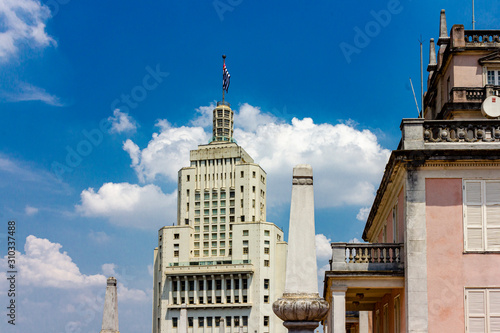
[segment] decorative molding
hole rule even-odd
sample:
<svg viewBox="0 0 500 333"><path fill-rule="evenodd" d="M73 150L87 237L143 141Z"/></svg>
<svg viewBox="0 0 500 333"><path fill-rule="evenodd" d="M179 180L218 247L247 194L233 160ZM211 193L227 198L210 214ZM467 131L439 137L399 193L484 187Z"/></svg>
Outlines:
<svg viewBox="0 0 500 333"><path fill-rule="evenodd" d="M273 311L278 317L284 321L301 322L317 322L323 320L327 315L329 308L329 304L324 299L319 297L319 294L283 294L283 298L280 298L273 303Z"/></svg>

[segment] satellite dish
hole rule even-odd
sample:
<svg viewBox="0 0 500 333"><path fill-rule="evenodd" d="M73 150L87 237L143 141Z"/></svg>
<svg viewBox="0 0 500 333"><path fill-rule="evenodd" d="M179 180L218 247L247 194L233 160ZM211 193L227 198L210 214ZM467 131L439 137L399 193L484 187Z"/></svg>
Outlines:
<svg viewBox="0 0 500 333"><path fill-rule="evenodd" d="M500 116L500 96L490 96L486 98L482 104L481 109L483 115L492 118L496 118Z"/></svg>

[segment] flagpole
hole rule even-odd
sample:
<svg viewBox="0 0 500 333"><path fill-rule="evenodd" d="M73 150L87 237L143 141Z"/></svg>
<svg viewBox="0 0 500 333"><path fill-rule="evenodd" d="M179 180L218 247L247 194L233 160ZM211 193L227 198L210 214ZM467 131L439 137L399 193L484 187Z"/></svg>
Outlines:
<svg viewBox="0 0 500 333"><path fill-rule="evenodd" d="M222 105L224 105L224 97L225 93L224 88L224 83L222 86ZM226 55L222 55L223 61L223 81L224 79L224 68Z"/></svg>

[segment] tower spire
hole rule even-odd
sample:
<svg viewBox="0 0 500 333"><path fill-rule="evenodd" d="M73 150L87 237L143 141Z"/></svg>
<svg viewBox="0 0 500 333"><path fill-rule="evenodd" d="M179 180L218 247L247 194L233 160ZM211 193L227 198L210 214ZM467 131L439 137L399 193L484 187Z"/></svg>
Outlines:
<svg viewBox="0 0 500 333"><path fill-rule="evenodd" d="M218 102L216 107L213 111L213 135L210 143L234 142L233 137L233 121L234 113L231 109L229 103L225 101L225 95L228 91L230 80L230 75L227 70L225 63L226 55L222 55L223 61L223 73L222 96L222 101Z"/></svg>

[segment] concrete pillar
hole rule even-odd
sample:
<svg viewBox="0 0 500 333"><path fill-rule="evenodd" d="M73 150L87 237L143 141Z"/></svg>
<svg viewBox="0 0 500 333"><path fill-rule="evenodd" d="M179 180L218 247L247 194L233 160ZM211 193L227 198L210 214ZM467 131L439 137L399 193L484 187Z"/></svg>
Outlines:
<svg viewBox="0 0 500 333"><path fill-rule="evenodd" d="M225 320L222 316L220 319L219 328L219 333L225 333Z"/></svg>
<svg viewBox="0 0 500 333"><path fill-rule="evenodd" d="M189 286L189 281L187 276L184 276L184 282L185 288L184 293L185 303L188 304L189 302L189 292L188 294Z"/></svg>
<svg viewBox="0 0 500 333"><path fill-rule="evenodd" d="M102 326L101 333L119 333L118 313L117 292L117 280L113 277L108 277L107 282L103 314Z"/></svg>
<svg viewBox="0 0 500 333"><path fill-rule="evenodd" d="M216 303L216 297L215 288L216 290L215 281L215 276L213 275L209 276L211 277L212 291L211 290L212 302L215 303Z"/></svg>
<svg viewBox="0 0 500 333"><path fill-rule="evenodd" d="M224 305L226 302L226 291L225 293L226 286L225 279L224 275L221 275L221 300Z"/></svg>
<svg viewBox="0 0 500 333"><path fill-rule="evenodd" d="M181 304L181 292L180 277L178 276L177 275L175 283L177 284L177 290L176 294L177 300L178 303L176 304Z"/></svg>
<svg viewBox="0 0 500 333"><path fill-rule="evenodd" d="M196 276L193 277L194 281L194 291L193 289L194 304L198 304L199 303L198 296L198 277Z"/></svg>
<svg viewBox="0 0 500 333"><path fill-rule="evenodd" d="M187 333L188 326L187 319L187 305L182 303L180 311L180 316L178 326L178 333Z"/></svg>
<svg viewBox="0 0 500 333"><path fill-rule="evenodd" d="M359 333L371 333L372 320L371 319L372 315L372 311L360 311L359 314Z"/></svg>
<svg viewBox="0 0 500 333"><path fill-rule="evenodd" d="M241 274L238 274L239 284L238 289L239 301L241 304L242 300L242 278Z"/></svg>
<svg viewBox="0 0 500 333"><path fill-rule="evenodd" d="M318 326L320 321L324 319L328 312L329 306L325 300L319 297L318 290L315 237L313 175L311 165L299 165L293 168L292 196L290 212L288 247L288 252L286 264L286 271L285 290L282 298L273 303L273 312L284 321L283 325L287 328L289 333L313 333Z"/></svg>
<svg viewBox="0 0 500 333"><path fill-rule="evenodd" d="M168 304L172 304L173 302L173 291L172 293L173 287L173 282L172 277L168 277L169 288L168 297Z"/></svg>
<svg viewBox="0 0 500 333"><path fill-rule="evenodd" d="M206 275L203 275L203 295L204 303L207 304L207 280Z"/></svg>
<svg viewBox="0 0 500 333"><path fill-rule="evenodd" d="M234 277L231 273L230 277L231 283L230 293L231 291L231 302L234 303Z"/></svg>
<svg viewBox="0 0 500 333"><path fill-rule="evenodd" d="M346 295L347 287L343 286L332 286L331 291L332 289L332 302L331 307L332 305L330 321L332 324L332 333L346 333L346 314L345 299Z"/></svg>

